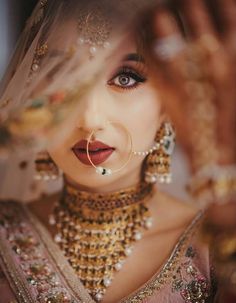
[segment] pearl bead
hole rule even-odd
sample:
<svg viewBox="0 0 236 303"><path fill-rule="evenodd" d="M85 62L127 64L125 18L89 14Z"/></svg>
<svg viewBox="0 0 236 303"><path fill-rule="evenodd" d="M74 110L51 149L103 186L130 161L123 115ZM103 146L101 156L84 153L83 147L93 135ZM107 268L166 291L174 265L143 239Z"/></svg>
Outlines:
<svg viewBox="0 0 236 303"><path fill-rule="evenodd" d="M111 284L111 279L109 278L104 278L103 281L105 287L109 287Z"/></svg>
<svg viewBox="0 0 236 303"><path fill-rule="evenodd" d="M56 221L54 216L52 215L50 215L49 218L49 224L53 226L54 225L56 224Z"/></svg>
<svg viewBox="0 0 236 303"><path fill-rule="evenodd" d="M96 168L96 173L101 174L103 173L103 167L100 166Z"/></svg>
<svg viewBox="0 0 236 303"><path fill-rule="evenodd" d="M138 241L142 239L142 233L138 232L136 232L134 236L134 238L137 242Z"/></svg>
<svg viewBox="0 0 236 303"><path fill-rule="evenodd" d="M148 218L145 222L145 227L149 229L153 226L153 222L152 218Z"/></svg>
<svg viewBox="0 0 236 303"><path fill-rule="evenodd" d="M141 156L142 154L142 152L138 152L138 155Z"/></svg>
<svg viewBox="0 0 236 303"><path fill-rule="evenodd" d="M89 51L91 55L95 55L95 54L97 51L96 47L92 46L93 47L90 47Z"/></svg>
<svg viewBox="0 0 236 303"><path fill-rule="evenodd" d="M119 262L115 264L115 268L117 272L118 271L121 270L122 266L123 265Z"/></svg>
<svg viewBox="0 0 236 303"><path fill-rule="evenodd" d="M95 298L97 301L101 301L103 297L101 293L97 293L95 296Z"/></svg>
<svg viewBox="0 0 236 303"><path fill-rule="evenodd" d="M160 183L164 183L165 181L165 180L164 176L160 176L159 179L159 180Z"/></svg>
<svg viewBox="0 0 236 303"><path fill-rule="evenodd" d="M153 184L157 182L157 180L156 176L152 175L153 176L150 176L149 175L145 177L145 181L148 183L149 183Z"/></svg>
<svg viewBox="0 0 236 303"><path fill-rule="evenodd" d="M111 46L109 42L107 41L108 42L104 42L103 47L107 49L108 48Z"/></svg>
<svg viewBox="0 0 236 303"><path fill-rule="evenodd" d="M106 175L111 175L112 174L112 170L110 169L106 169Z"/></svg>
<svg viewBox="0 0 236 303"><path fill-rule="evenodd" d="M125 254L127 257L131 255L132 251L133 250L129 247L125 249Z"/></svg>
<svg viewBox="0 0 236 303"><path fill-rule="evenodd" d="M38 71L39 67L39 65L35 63L32 65L32 69L34 72Z"/></svg>
<svg viewBox="0 0 236 303"><path fill-rule="evenodd" d="M44 175L43 178L44 181L49 181L50 180L50 176L48 175Z"/></svg>
<svg viewBox="0 0 236 303"><path fill-rule="evenodd" d="M171 175L167 175L169 176L166 176L166 183L169 184L172 182L172 178Z"/></svg>
<svg viewBox="0 0 236 303"><path fill-rule="evenodd" d="M85 41L84 42L84 38L80 37L77 41L78 46L79 45L83 45Z"/></svg>
<svg viewBox="0 0 236 303"><path fill-rule="evenodd" d="M152 184L153 183L157 182L157 180L156 176L152 176L151 179Z"/></svg>
<svg viewBox="0 0 236 303"><path fill-rule="evenodd" d="M56 234L54 238L54 239L56 243L60 243L62 240L62 239L60 234Z"/></svg>

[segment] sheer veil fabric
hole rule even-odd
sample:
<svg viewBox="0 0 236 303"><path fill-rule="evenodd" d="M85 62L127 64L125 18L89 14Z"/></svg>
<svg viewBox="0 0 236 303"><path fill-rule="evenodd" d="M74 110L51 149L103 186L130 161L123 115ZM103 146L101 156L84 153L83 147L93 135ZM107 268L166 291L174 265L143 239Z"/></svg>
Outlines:
<svg viewBox="0 0 236 303"><path fill-rule="evenodd" d="M157 3L157 0L124 0L120 1L108 0L66 0L40 0L37 5L32 15L27 22L9 66L0 87L0 154L1 180L0 197L30 199L35 197L41 189L41 185L36 185L32 182L33 168L33 161L36 152L45 148L49 142L55 144L67 134L77 114L77 109L81 96L87 93L94 84L108 57L115 55L116 48L121 44L125 36L134 30L139 15ZM63 92L63 98L55 98L54 93ZM34 189L28 196L29 187Z"/></svg>

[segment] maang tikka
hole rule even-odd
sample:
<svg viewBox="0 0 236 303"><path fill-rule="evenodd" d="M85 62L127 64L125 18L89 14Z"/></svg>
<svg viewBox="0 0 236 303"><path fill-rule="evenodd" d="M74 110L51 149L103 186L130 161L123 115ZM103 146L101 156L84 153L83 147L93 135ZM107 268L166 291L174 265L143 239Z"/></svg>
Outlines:
<svg viewBox="0 0 236 303"><path fill-rule="evenodd" d="M171 123L165 121L161 126L156 135L154 148L152 148L151 152L147 152L147 158L144 167L144 178L147 183L153 183L157 182L162 183L171 183L172 179L171 168L171 156L174 150L175 144L175 133Z"/></svg>
<svg viewBox="0 0 236 303"><path fill-rule="evenodd" d="M98 48L102 48L106 49L110 47L110 43L109 40L111 32L111 24L106 17L104 12L101 6L97 5L93 8L89 8L86 10L81 12L78 19L78 27L79 37L76 43L81 46L82 45L88 46L89 50L90 58L93 58L97 52Z"/></svg>

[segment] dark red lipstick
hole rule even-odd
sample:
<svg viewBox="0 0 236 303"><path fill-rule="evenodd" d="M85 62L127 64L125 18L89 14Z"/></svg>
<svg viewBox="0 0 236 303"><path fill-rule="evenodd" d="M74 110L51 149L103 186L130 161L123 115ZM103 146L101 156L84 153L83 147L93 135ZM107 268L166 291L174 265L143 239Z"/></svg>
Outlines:
<svg viewBox="0 0 236 303"><path fill-rule="evenodd" d="M115 148L109 146L99 141L94 141L89 143L89 147L88 149L90 158L94 165L98 165L102 163L107 160L110 155L114 152ZM86 165L90 165L91 167L91 164L88 158L86 150L87 150L87 145L88 141L86 140L82 140L78 142L72 147L72 150L77 158L84 164Z"/></svg>

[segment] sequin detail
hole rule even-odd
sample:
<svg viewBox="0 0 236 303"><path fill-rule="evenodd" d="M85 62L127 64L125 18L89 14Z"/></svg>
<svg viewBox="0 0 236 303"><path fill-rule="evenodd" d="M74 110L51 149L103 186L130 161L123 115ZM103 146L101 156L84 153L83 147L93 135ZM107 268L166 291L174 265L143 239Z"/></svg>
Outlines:
<svg viewBox="0 0 236 303"><path fill-rule="evenodd" d="M49 234L40 222L26 209L19 204L12 202L1 202L0 207L0 261L4 268L8 280L11 284L18 301L22 303L48 302L55 303L94 303L94 302L83 287L79 286L80 282L65 258L60 252L59 248L53 242ZM193 296L193 290L200 285L195 283L190 284L193 279L190 274L188 280L174 278L181 264L181 269L183 273L187 269L192 271L191 267L182 267L182 262L184 255L187 261L193 261L197 253L193 248L189 249L189 241L193 238L193 233L197 230L202 217L201 211L195 218L180 239L177 244L171 256L159 272L143 286L134 293L120 301L120 303L140 303L156 294L166 285L172 285L173 293L177 293L188 303L198 303ZM186 288L190 293L190 300L186 301L189 293L180 293ZM204 290L205 277L204 280L197 282L201 284L201 291ZM68 293L71 297L71 302L65 297ZM175 280L175 290L172 284ZM206 302L204 298L200 303Z"/></svg>
<svg viewBox="0 0 236 303"><path fill-rule="evenodd" d="M0 206L1 207L0 220L0 254L3 265L10 274L10 280L13 281L15 292L20 302L59 303L77 303L84 302L79 298L75 298L62 276L55 267L52 261L46 251L39 237L32 229L31 223L23 213L21 207L17 203L11 202L2 202Z"/></svg>
<svg viewBox="0 0 236 303"><path fill-rule="evenodd" d="M156 294L168 283L172 284L172 288L173 292L177 291L179 292L184 289L186 282L184 279L178 278L177 273L182 271L182 266L183 266L181 261L186 254L192 259L193 256L195 256L196 252L193 248L188 247L189 241L198 228L200 223L203 216L203 212L199 212L190 225L181 237L176 245L172 254L168 260L159 272L142 287L131 295L123 299L120 303L141 303L146 299ZM206 301L184 301L187 303L205 303ZM189 285L187 289L193 291L193 285ZM183 294L184 295L188 296L188 292L181 294L184 300ZM189 298L192 299L192 297Z"/></svg>
<svg viewBox="0 0 236 303"><path fill-rule="evenodd" d="M194 265L193 259L197 258L197 251L191 246L186 249L185 255L182 262L178 267L174 276L173 275L172 290L174 292L179 292L185 303L206 303L210 295L210 287L209 283L206 278L205 278Z"/></svg>

